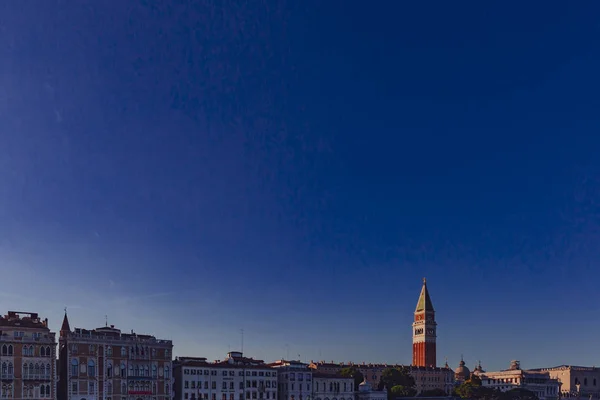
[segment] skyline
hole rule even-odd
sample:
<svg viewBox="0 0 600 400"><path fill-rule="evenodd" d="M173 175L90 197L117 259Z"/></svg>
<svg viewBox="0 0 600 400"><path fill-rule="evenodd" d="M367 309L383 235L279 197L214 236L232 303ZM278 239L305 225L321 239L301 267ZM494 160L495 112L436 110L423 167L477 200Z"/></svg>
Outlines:
<svg viewBox="0 0 600 400"><path fill-rule="evenodd" d="M274 360L289 353L310 360L411 363L411 321L422 277L427 277L438 323L438 366L447 358L454 369L463 353L470 369L480 359L487 370L503 369L515 357L526 368L571 364L592 366L599 363L593 350L600 321L597 262L600 258L600 117L600 51L593 37L600 37L599 4L570 4L559 7L518 4L518 9L491 4L407 4L389 1L368 9L361 1L245 2L232 4L209 0L178 6L128 0L70 6L57 2L0 4L0 129L0 311L25 309L47 317L53 330L59 329L65 305L72 325L91 328L109 324L174 340L176 354L221 358L240 344L239 329L245 329L245 351L249 356Z"/></svg>

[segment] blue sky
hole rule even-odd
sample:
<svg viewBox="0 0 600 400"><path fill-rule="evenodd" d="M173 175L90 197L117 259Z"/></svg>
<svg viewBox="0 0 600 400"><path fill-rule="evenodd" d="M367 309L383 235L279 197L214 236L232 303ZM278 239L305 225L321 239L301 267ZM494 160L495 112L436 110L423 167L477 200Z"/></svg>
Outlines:
<svg viewBox="0 0 600 400"><path fill-rule="evenodd" d="M511 359L520 359L524 367L599 363L594 349L600 318L596 263L599 258L600 144L600 94L597 5L441 3L309 1L251 1L238 4L209 1L183 6L127 1L66 5L63 1L3 3L0 7L0 264L0 309L38 310L57 331L67 305L72 326L93 327L109 323L175 340L175 354L218 358L239 347L241 328L245 329L245 353L271 361L284 356L343 361L410 362L412 316L423 276L427 276L439 324L438 363L458 364L462 353L470 367L480 358L486 369L505 368Z"/></svg>

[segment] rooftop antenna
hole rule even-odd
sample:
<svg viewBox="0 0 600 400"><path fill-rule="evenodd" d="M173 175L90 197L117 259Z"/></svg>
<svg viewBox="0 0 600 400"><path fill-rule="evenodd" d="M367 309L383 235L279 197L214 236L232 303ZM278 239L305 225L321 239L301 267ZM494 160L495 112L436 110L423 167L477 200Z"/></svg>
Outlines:
<svg viewBox="0 0 600 400"><path fill-rule="evenodd" d="M243 356L244 350L244 329L240 329L241 339L241 352Z"/></svg>
<svg viewBox="0 0 600 400"><path fill-rule="evenodd" d="M107 316L106 314L105 317L105 326L108 327Z"/></svg>

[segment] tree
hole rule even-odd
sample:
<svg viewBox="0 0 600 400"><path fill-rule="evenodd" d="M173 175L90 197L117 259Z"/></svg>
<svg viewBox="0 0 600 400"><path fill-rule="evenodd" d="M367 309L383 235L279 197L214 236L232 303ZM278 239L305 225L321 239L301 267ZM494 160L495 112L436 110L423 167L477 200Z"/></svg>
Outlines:
<svg viewBox="0 0 600 400"><path fill-rule="evenodd" d="M410 375L410 371L405 367L401 367L397 368L386 368L383 372L378 387L379 390L383 390L384 386L387 390L389 399L392 399L396 397L408 397L413 396L416 394L414 378ZM395 394L392 390L395 386L400 386L395 390Z"/></svg>
<svg viewBox="0 0 600 400"><path fill-rule="evenodd" d="M344 368L340 371L340 375L344 376L345 377L350 377L354 379L354 391L358 391L360 383L364 380L364 376L356 366L351 366Z"/></svg>
<svg viewBox="0 0 600 400"><path fill-rule="evenodd" d="M499 390L487 387L481 385L481 380L479 378L472 380L468 380L455 388L453 394L453 395L458 396L464 399L487 400L498 400L501 393Z"/></svg>
<svg viewBox="0 0 600 400"><path fill-rule="evenodd" d="M389 392L388 398L395 399L399 397L414 397L417 393L417 392L414 388L401 385L395 385L397 386L393 386Z"/></svg>
<svg viewBox="0 0 600 400"><path fill-rule="evenodd" d="M422 391L419 395L419 397L443 397L447 396L447 394L443 389L437 388L435 389Z"/></svg>

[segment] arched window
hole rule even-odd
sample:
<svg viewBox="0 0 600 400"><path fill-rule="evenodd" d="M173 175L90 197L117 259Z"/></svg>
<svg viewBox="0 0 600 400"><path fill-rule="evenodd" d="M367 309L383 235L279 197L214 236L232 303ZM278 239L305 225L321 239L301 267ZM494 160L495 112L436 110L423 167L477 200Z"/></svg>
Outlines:
<svg viewBox="0 0 600 400"><path fill-rule="evenodd" d="M29 364L25 363L23 365L23 374L25 378L26 376L26 379L29 375L29 370L28 365Z"/></svg>
<svg viewBox="0 0 600 400"><path fill-rule="evenodd" d="M121 385L121 395L125 395L127 392L127 386L125 382L124 381Z"/></svg>
<svg viewBox="0 0 600 400"><path fill-rule="evenodd" d="M73 359L71 363L71 376L78 376L79 372L79 368L78 361L75 359Z"/></svg>
<svg viewBox="0 0 600 400"><path fill-rule="evenodd" d="M112 377L112 364L109 362L107 365L107 377Z"/></svg>
<svg viewBox="0 0 600 400"><path fill-rule="evenodd" d="M13 355L13 347L14 346L10 345L8 347L8 355L11 356Z"/></svg>
<svg viewBox="0 0 600 400"><path fill-rule="evenodd" d="M165 379L170 378L170 370L168 366L165 366L164 372L165 378Z"/></svg>
<svg viewBox="0 0 600 400"><path fill-rule="evenodd" d="M135 390L136 392L141 390L140 389L139 383L136 382L134 385Z"/></svg>
<svg viewBox="0 0 600 400"><path fill-rule="evenodd" d="M169 384L166 384L165 387L165 392L168 396L170 393L170 388Z"/></svg>
<svg viewBox="0 0 600 400"><path fill-rule="evenodd" d="M149 377L149 367L147 364L145 367L145 376L148 377Z"/></svg>
<svg viewBox="0 0 600 400"><path fill-rule="evenodd" d="M13 364L14 363L10 362L8 364L8 375L11 376L15 373L14 372Z"/></svg>
<svg viewBox="0 0 600 400"><path fill-rule="evenodd" d="M46 374L45 372L46 377L50 377L51 375L51 368L50 364L46 364Z"/></svg>
<svg viewBox="0 0 600 400"><path fill-rule="evenodd" d="M45 357L46 355L45 351L45 347L42 346L40 349L40 355L41 357Z"/></svg>
<svg viewBox="0 0 600 400"><path fill-rule="evenodd" d="M125 363L122 362L121 364L121 368L120 373L121 377L124 378L126 377L126 368Z"/></svg>
<svg viewBox="0 0 600 400"><path fill-rule="evenodd" d="M95 376L95 364L93 360L89 360L88 363L88 376L93 377Z"/></svg>
<svg viewBox="0 0 600 400"><path fill-rule="evenodd" d="M46 352L47 356L51 356L52 354L51 349L49 346L46 348Z"/></svg>
<svg viewBox="0 0 600 400"><path fill-rule="evenodd" d="M42 385L40 387L40 397L45 397L45 387L46 386Z"/></svg>
<svg viewBox="0 0 600 400"><path fill-rule="evenodd" d="M113 383L109 382L107 384L107 390L108 394L112 394L113 390L112 384Z"/></svg>
<svg viewBox="0 0 600 400"><path fill-rule="evenodd" d="M122 346L121 349L121 356L124 357L128 354L127 353L126 347Z"/></svg>
<svg viewBox="0 0 600 400"><path fill-rule="evenodd" d="M157 376L157 367L156 365L152 365L152 377L156 378Z"/></svg>
<svg viewBox="0 0 600 400"><path fill-rule="evenodd" d="M157 393L157 387L156 383L153 383L152 386L152 392L155 396Z"/></svg>
<svg viewBox="0 0 600 400"><path fill-rule="evenodd" d="M2 364L2 375L6 375L7 373L7 363L5 362L3 363Z"/></svg>
<svg viewBox="0 0 600 400"><path fill-rule="evenodd" d="M108 346L107 349L107 354L108 356L112 356L112 347Z"/></svg>
<svg viewBox="0 0 600 400"><path fill-rule="evenodd" d="M136 364L135 369L135 376L140 376L139 372L139 368Z"/></svg>
<svg viewBox="0 0 600 400"><path fill-rule="evenodd" d="M130 365L129 368L129 376L133 377L134 375L134 369L133 365Z"/></svg>
<svg viewBox="0 0 600 400"><path fill-rule="evenodd" d="M50 391L50 385L46 385L46 389L47 397L50 397L51 392Z"/></svg>
<svg viewBox="0 0 600 400"><path fill-rule="evenodd" d="M2 355L8 355L8 349L7 345L3 345L2 348Z"/></svg>

